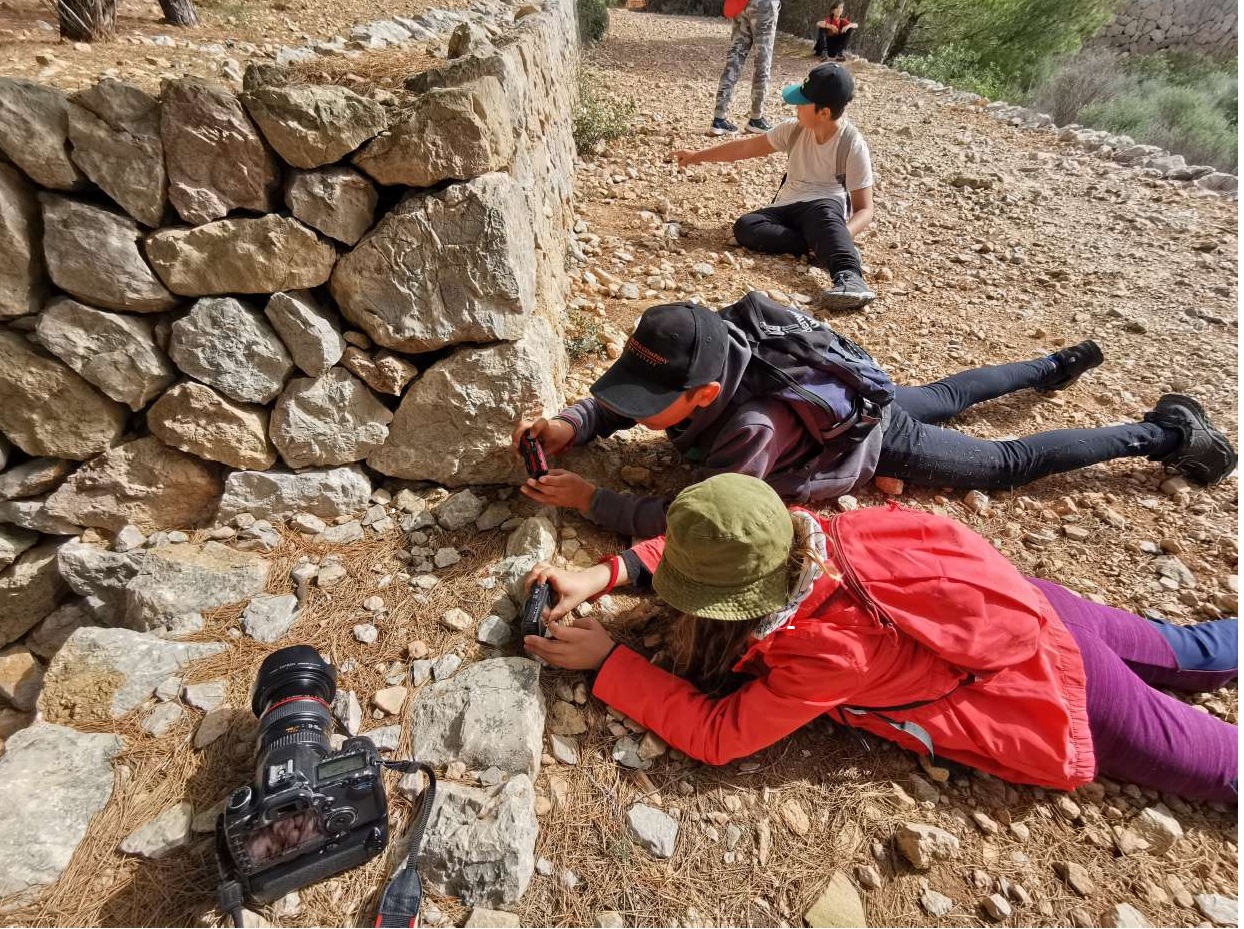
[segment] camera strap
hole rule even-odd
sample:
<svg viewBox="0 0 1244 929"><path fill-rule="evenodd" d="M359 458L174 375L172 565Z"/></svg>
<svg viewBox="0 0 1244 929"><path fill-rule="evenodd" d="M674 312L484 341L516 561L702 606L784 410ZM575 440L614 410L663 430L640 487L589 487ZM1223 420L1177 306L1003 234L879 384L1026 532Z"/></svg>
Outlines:
<svg viewBox="0 0 1244 929"><path fill-rule="evenodd" d="M406 773L422 772L429 781L422 792L419 811L411 830L410 845L405 863L392 877L383 891L374 926L390 929L407 929L418 925L422 896L422 887L417 865L426 827L434 805L437 779L433 770L428 764L417 761L380 761L384 767Z"/></svg>

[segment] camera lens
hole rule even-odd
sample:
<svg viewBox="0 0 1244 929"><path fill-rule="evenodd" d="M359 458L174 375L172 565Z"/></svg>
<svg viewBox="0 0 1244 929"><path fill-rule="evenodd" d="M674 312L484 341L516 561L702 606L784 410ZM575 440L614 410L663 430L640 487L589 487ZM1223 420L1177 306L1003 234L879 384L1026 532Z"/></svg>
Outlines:
<svg viewBox="0 0 1244 929"><path fill-rule="evenodd" d="M311 646L299 645L281 649L268 656L261 665L252 694L252 711L260 719L259 744L261 753L282 744L313 745L327 753L329 731L331 727L330 704L336 691L336 670Z"/></svg>

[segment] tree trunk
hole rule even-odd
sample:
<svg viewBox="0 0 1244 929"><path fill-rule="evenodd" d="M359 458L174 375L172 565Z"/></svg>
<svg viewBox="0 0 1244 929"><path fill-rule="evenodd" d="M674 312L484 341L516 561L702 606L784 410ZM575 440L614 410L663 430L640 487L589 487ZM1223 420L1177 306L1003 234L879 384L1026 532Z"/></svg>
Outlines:
<svg viewBox="0 0 1244 929"><path fill-rule="evenodd" d="M903 20L888 47L883 58L883 63L888 65L906 50L911 34L921 17L920 12L913 12Z"/></svg>
<svg viewBox="0 0 1244 929"><path fill-rule="evenodd" d="M193 0L159 0L164 16L164 22L170 25L184 27L198 26L199 22Z"/></svg>
<svg viewBox="0 0 1244 929"><path fill-rule="evenodd" d="M69 41L98 41L110 39L115 34L116 16L116 0L58 0L56 5L61 37Z"/></svg>

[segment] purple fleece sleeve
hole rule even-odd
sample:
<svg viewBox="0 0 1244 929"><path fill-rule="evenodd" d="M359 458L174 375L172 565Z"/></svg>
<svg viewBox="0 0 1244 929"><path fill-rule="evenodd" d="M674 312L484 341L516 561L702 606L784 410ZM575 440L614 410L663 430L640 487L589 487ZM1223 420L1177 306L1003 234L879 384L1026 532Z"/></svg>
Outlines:
<svg viewBox="0 0 1244 929"><path fill-rule="evenodd" d="M607 437L617 431L629 429L636 425L636 422L599 405L593 397L587 397L564 409L555 417L571 424L575 432L574 446L586 445L591 439Z"/></svg>

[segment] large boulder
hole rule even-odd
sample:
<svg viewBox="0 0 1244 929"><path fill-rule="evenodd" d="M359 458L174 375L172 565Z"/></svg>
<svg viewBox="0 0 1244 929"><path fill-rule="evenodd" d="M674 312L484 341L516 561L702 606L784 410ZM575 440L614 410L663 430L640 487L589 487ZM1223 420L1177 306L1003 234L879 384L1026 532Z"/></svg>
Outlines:
<svg viewBox="0 0 1244 929"><path fill-rule="evenodd" d="M292 468L346 464L363 459L385 441L393 414L374 396L366 385L342 368L333 368L319 378L295 378L289 382L273 410L270 432L272 440L287 464Z"/></svg>
<svg viewBox="0 0 1244 929"><path fill-rule="evenodd" d="M238 403L195 381L184 381L167 391L147 410L146 421L151 432L167 445L208 460L221 462L237 469L267 469L276 461L276 451L268 438L269 411L261 406Z"/></svg>
<svg viewBox="0 0 1244 929"><path fill-rule="evenodd" d="M127 418L126 408L106 397L64 363L34 345L19 333L11 330L0 330L0 398L0 432L28 454L82 460L104 451L120 436Z"/></svg>
<svg viewBox="0 0 1244 929"><path fill-rule="evenodd" d="M191 296L237 293L266 293L315 287L328 281L336 259L336 249L311 229L291 217L269 214L258 218L225 219L190 229L178 228L161 230L150 235L147 241L147 253L158 274L174 293Z"/></svg>
<svg viewBox="0 0 1244 929"><path fill-rule="evenodd" d="M557 410L561 401L553 379L559 345L545 321L535 320L530 333L518 342L462 349L433 365L409 388L393 420L386 443L370 455L367 464L384 474L410 479L428 480L447 486L515 482L523 473L511 446L512 425L530 410Z"/></svg>
<svg viewBox="0 0 1244 929"><path fill-rule="evenodd" d="M21 554L35 545L39 538L39 533L9 524L0 523L0 571L12 565Z"/></svg>
<svg viewBox="0 0 1244 929"><path fill-rule="evenodd" d="M8 164L0 163L0 320L37 312L41 306L45 289L42 250L42 218L35 190L17 170Z"/></svg>
<svg viewBox="0 0 1244 929"><path fill-rule="evenodd" d="M127 586L139 574L146 552L141 549L122 553L113 551L72 538L60 546L57 559L58 570L71 589L77 594L93 602L95 613L102 619L115 623L124 617L127 607Z"/></svg>
<svg viewBox="0 0 1244 929"><path fill-rule="evenodd" d="M160 628L179 616L206 611L245 600L262 592L267 581L268 565L263 558L253 553L236 550L216 542L208 542L202 545L185 543L157 547L148 551L136 576L127 586L125 625L142 631Z"/></svg>
<svg viewBox="0 0 1244 929"><path fill-rule="evenodd" d="M177 305L177 297L162 284L144 258L140 247L142 232L132 219L102 208L66 197L44 193L39 195L43 207L44 253L49 275L58 287L92 305L141 313L165 311Z"/></svg>
<svg viewBox="0 0 1244 929"><path fill-rule="evenodd" d="M96 814L104 808L113 794L114 778L111 762L124 746L120 738L112 734L83 732L45 722L37 722L7 739L4 757L0 759L0 858L6 865L0 872L0 897L36 891L56 881L66 869Z"/></svg>
<svg viewBox="0 0 1244 929"><path fill-rule="evenodd" d="M313 378L321 376L342 358L346 344L340 332L335 313L324 308L309 291L297 291L290 293L275 293L269 300L264 312L266 317L276 331L298 367Z"/></svg>
<svg viewBox="0 0 1244 929"><path fill-rule="evenodd" d="M292 172L286 186L285 199L294 217L336 240L348 245L354 245L372 225L379 196L374 185L360 172L344 166L336 166L307 172Z"/></svg>
<svg viewBox="0 0 1244 929"><path fill-rule="evenodd" d="M521 193L511 178L503 174L490 174L434 194L410 196L385 216L360 243L339 261L331 281L331 291L344 316L382 345L408 352L425 352L460 342L487 342L518 339L524 332L534 306L535 257L531 221L525 217Z"/></svg>
<svg viewBox="0 0 1244 929"><path fill-rule="evenodd" d="M303 169L315 168L336 162L387 127L388 117L385 107L346 88L334 85L291 85L263 85L241 94L242 101L270 144L287 163Z"/></svg>
<svg viewBox="0 0 1244 929"><path fill-rule="evenodd" d="M177 370L157 343L154 323L147 319L99 310L68 298L56 298L38 318L36 337L42 345L114 400L126 404L133 410L140 410L177 378Z"/></svg>
<svg viewBox="0 0 1244 929"><path fill-rule="evenodd" d="M539 664L525 657L489 659L472 664L452 677L421 689L411 710L412 751L416 757L434 765L460 761L473 771L495 766L505 772L535 776L539 770L546 708L539 684Z"/></svg>
<svg viewBox="0 0 1244 929"><path fill-rule="evenodd" d="M236 208L265 213L274 209L280 184L279 165L235 96L223 86L191 78L166 81L162 88L161 135L168 173L169 199L182 218L195 225L223 217Z"/></svg>
<svg viewBox="0 0 1244 929"><path fill-rule="evenodd" d="M520 774L495 787L484 789L451 782L440 782L418 864L420 876L441 894L458 897L465 903L476 906L494 906L517 903L525 892L534 871L534 847L538 832L532 783L526 774Z"/></svg>
<svg viewBox="0 0 1244 929"><path fill-rule="evenodd" d="M167 198L167 178L160 132L159 102L138 87L110 78L104 78L98 83L71 96L68 108L68 133L72 146L71 158L86 176L135 219L149 227L158 227L163 219Z"/></svg>
<svg viewBox="0 0 1244 929"><path fill-rule="evenodd" d="M165 445L156 437L144 437L119 446L85 464L48 498L46 510L80 525L117 531L127 524L134 524L145 532L163 529L181 529L196 526L208 519L215 510L222 488L218 467Z"/></svg>
<svg viewBox="0 0 1244 929"><path fill-rule="evenodd" d="M288 352L276 333L258 310L235 298L208 298L197 301L189 314L172 324L169 345L169 354L181 370L235 400L244 403L266 403L276 397L293 368Z"/></svg>
<svg viewBox="0 0 1244 929"><path fill-rule="evenodd" d="M515 154L515 137L512 117L504 90L495 77L487 76L455 87L436 89L418 97L391 130L373 141L352 160L381 184L429 187L448 179L465 180L508 167Z"/></svg>
<svg viewBox="0 0 1244 929"><path fill-rule="evenodd" d="M64 92L56 88L26 80L0 77L0 151L29 177L41 186L61 190L70 190L82 185L82 175L70 159L67 135L67 102Z"/></svg>
<svg viewBox="0 0 1244 929"><path fill-rule="evenodd" d="M83 626L97 625L96 618L84 600L72 600L57 608L28 633L24 641L29 650L45 662L50 662L72 633Z"/></svg>
<svg viewBox="0 0 1244 929"><path fill-rule="evenodd" d="M123 716L151 697L156 687L189 663L222 652L226 646L216 643L180 643L127 629L94 627L81 627L68 638L47 669L38 708L48 719L89 723L107 723Z"/></svg>
<svg viewBox="0 0 1244 929"><path fill-rule="evenodd" d="M7 568L0 572L0 647L18 639L49 614L69 595L69 588L57 569L57 543L44 543L25 551Z"/></svg>
<svg viewBox="0 0 1244 929"><path fill-rule="evenodd" d="M308 513L326 519L358 514L367 509L372 491L371 483L363 471L355 465L328 469L308 469L295 473L275 471L239 471L228 475L216 518L217 522L227 522L243 512L265 519L285 519L300 513Z"/></svg>

